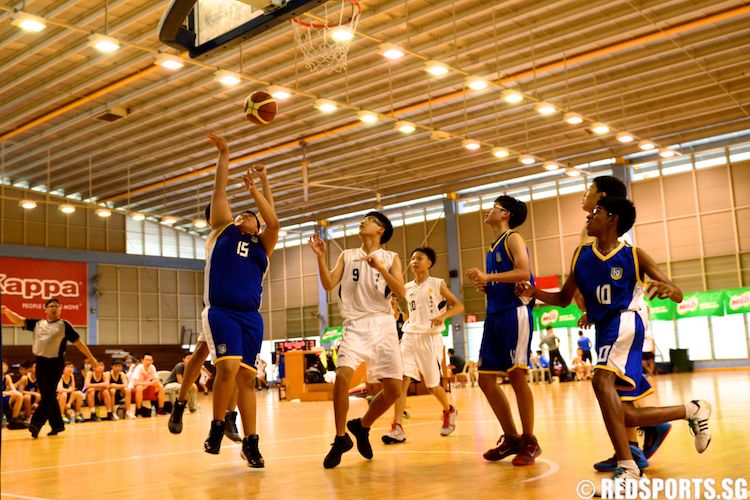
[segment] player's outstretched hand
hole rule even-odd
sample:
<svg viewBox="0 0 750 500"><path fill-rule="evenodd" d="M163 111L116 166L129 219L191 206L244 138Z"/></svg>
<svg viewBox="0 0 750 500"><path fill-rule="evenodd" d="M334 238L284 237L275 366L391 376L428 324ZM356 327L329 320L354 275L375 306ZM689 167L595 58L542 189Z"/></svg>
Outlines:
<svg viewBox="0 0 750 500"><path fill-rule="evenodd" d="M585 329L590 329L593 325L588 322L588 320L587 313L584 312L582 316L579 319L577 323L578 328Z"/></svg>
<svg viewBox="0 0 750 500"><path fill-rule="evenodd" d="M245 186L248 190L249 191L255 188L255 183L253 175L253 172L249 169L248 168L242 178Z"/></svg>
<svg viewBox="0 0 750 500"><path fill-rule="evenodd" d="M227 141L221 136L212 133L208 133L207 140L216 147L218 151L224 153L228 152L229 149Z"/></svg>
<svg viewBox="0 0 750 500"><path fill-rule="evenodd" d="M261 178L265 178L267 175L267 169L265 165L261 165L257 164L252 166L252 168L253 172L257 174Z"/></svg>
<svg viewBox="0 0 750 500"><path fill-rule="evenodd" d="M320 237L319 233L315 232L308 240L308 244L314 253L319 257L323 257L325 254L326 244L324 240Z"/></svg>
<svg viewBox="0 0 750 500"><path fill-rule="evenodd" d="M0 307L0 313L5 314L8 309L7 306L3 305L1 306Z"/></svg>
<svg viewBox="0 0 750 500"><path fill-rule="evenodd" d="M467 278L471 281L475 287L478 285L486 284L488 280L488 277L486 273L482 271L478 268L474 267L469 269L466 273Z"/></svg>
<svg viewBox="0 0 750 500"><path fill-rule="evenodd" d="M534 297L537 290L534 285L527 281L523 282L517 283L516 282L514 292L519 297Z"/></svg>
<svg viewBox="0 0 750 500"><path fill-rule="evenodd" d="M650 299L654 299L656 297L663 299L672 298L676 288L666 283L654 280L651 280L648 285L647 292L646 292Z"/></svg>

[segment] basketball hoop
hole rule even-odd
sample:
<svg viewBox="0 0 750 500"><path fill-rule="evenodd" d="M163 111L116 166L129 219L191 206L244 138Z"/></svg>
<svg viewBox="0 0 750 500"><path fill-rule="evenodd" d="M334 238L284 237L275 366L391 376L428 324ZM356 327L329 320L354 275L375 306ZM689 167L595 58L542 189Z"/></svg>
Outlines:
<svg viewBox="0 0 750 500"><path fill-rule="evenodd" d="M337 22L329 22L327 8L325 15L325 22L315 23L304 21L299 18L291 18L296 43L303 54L306 67L311 71L325 70L328 75L334 72L340 72L346 68L349 46L354 37L360 15L360 4L355 0L342 0L341 8Z"/></svg>

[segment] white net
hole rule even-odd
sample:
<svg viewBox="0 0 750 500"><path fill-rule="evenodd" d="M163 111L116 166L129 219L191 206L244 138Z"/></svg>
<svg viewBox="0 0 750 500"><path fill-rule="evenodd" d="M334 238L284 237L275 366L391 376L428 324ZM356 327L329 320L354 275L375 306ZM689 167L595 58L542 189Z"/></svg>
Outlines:
<svg viewBox="0 0 750 500"><path fill-rule="evenodd" d="M326 21L319 23L307 22L300 19L293 19L292 24L296 43L304 57L306 67L311 71L324 71L328 74L342 71L346 68L349 46L354 37L360 15L360 8L356 1L342 0L342 9L336 17L336 22L328 22L326 12Z"/></svg>

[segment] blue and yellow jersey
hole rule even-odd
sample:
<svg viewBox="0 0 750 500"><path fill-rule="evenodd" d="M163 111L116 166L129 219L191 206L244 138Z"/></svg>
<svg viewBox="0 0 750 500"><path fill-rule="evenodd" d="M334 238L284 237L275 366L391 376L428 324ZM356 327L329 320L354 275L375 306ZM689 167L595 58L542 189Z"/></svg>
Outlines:
<svg viewBox="0 0 750 500"><path fill-rule="evenodd" d="M488 282L486 287L487 303L487 314L500 312L520 306L529 304L532 300L528 298L519 298L514 294L515 287L515 283ZM512 230L508 230L499 237L491 246L487 254L486 261L486 273L491 274L500 273L510 271L514 269L514 263L511 256L508 245L508 240L511 234L516 232ZM530 282L534 284L533 275L530 274Z"/></svg>
<svg viewBox="0 0 750 500"><path fill-rule="evenodd" d="M204 278L204 302L206 307L213 306L239 311L258 311L261 302L263 277L268 265L268 258L258 235L242 234L234 223L230 223L211 233L206 244L206 260Z"/></svg>
<svg viewBox="0 0 750 500"><path fill-rule="evenodd" d="M607 320L623 311L639 311L643 306L644 286L640 273L636 248L622 241L618 246L605 256L597 250L594 243L583 244L577 249L573 259L573 272L576 284L585 301L589 322L596 323Z"/></svg>

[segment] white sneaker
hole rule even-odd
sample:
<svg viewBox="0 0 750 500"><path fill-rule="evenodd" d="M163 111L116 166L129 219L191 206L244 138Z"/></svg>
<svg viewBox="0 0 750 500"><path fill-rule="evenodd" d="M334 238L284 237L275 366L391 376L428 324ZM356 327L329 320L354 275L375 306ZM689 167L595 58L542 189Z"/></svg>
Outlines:
<svg viewBox="0 0 750 500"><path fill-rule="evenodd" d="M392 423L391 431L381 437L384 444L392 444L401 443L405 442L406 438L405 434L401 425L397 423Z"/></svg>
<svg viewBox="0 0 750 500"><path fill-rule="evenodd" d="M135 414L131 413L127 413L125 416L126 419L134 419L136 418Z"/></svg>
<svg viewBox="0 0 750 500"><path fill-rule="evenodd" d="M447 436L455 430L455 426L457 411L451 404L449 411L443 411L442 420L442 426L440 432L441 436Z"/></svg>
<svg viewBox="0 0 750 500"><path fill-rule="evenodd" d="M612 480L637 480L646 479L647 477L642 470L638 470L638 472L632 471L632 470L619 467L615 469L610 478ZM597 486L594 493L594 497L602 497L602 488L601 484Z"/></svg>
<svg viewBox="0 0 750 500"><path fill-rule="evenodd" d="M119 418L116 412L112 412L111 415L111 420L119 420Z"/></svg>
<svg viewBox="0 0 750 500"><path fill-rule="evenodd" d="M708 421L712 409L710 403L704 400L693 400L690 402L698 408L694 413L686 418L688 422L691 434L694 436L695 443L695 447L698 453L703 453L707 448L711 440L711 433L709 432Z"/></svg>

